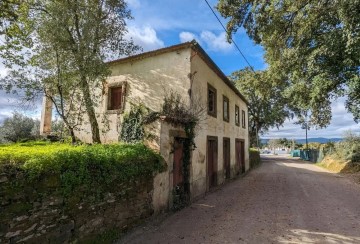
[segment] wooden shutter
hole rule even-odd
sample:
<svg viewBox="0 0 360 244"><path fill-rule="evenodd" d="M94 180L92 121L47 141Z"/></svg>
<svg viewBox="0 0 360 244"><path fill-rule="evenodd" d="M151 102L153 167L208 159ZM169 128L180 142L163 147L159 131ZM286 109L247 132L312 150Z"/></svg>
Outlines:
<svg viewBox="0 0 360 244"><path fill-rule="evenodd" d="M122 101L122 87L114 87L110 89L111 93L110 109L113 110L121 109Z"/></svg>

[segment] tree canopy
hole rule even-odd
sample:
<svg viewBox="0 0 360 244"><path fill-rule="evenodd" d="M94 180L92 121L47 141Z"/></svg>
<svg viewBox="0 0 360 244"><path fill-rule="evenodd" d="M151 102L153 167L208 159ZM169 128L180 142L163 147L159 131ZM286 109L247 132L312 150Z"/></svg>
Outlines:
<svg viewBox="0 0 360 244"><path fill-rule="evenodd" d="M90 125L93 142L100 143L100 138L98 121L99 115L95 113L95 108L100 101L101 94L94 93L95 88L102 88L102 82L109 74L109 69L104 61L130 54L139 49L132 41L125 38L126 30L126 19L132 18L124 0L97 0L93 1L79 0L66 1L62 0L49 1L41 0L30 0L26 1L6 0L6 3L0 6L8 10L5 14L0 15L1 33L4 38L4 43L0 45L0 55L5 61L6 67L10 69L9 75L1 81L0 88L10 91L22 90L27 100L31 100L40 93L45 93L46 96L51 96L54 103L58 101L57 108L65 108L70 106L61 104L63 102L69 102L68 97L75 97L73 93L75 90L79 99L78 104L83 105ZM62 100L57 98L62 96ZM66 119L62 117L66 124Z"/></svg>
<svg viewBox="0 0 360 244"><path fill-rule="evenodd" d="M242 94L246 97L250 104L249 109L249 125L250 141L251 145L257 145L257 134L263 134L273 127L280 127L291 114L286 104L286 101L282 95L284 88L280 78L271 74L266 71L258 71L254 73L248 68L232 73L230 78Z"/></svg>
<svg viewBox="0 0 360 244"><path fill-rule="evenodd" d="M39 120L35 120L22 114L18 112L13 112L12 116L5 119L0 127L0 142L16 142L37 139L39 136L39 132L40 122Z"/></svg>
<svg viewBox="0 0 360 244"><path fill-rule="evenodd" d="M331 117L331 100L339 96L347 95L348 99L346 103L348 110L353 113L355 121L360 121L360 87L359 83L360 61L360 2L356 0L343 1L307 0L292 1L288 0L283 1L275 0L219 0L217 7L222 16L229 19L227 26L228 38L241 27L245 28L248 35L257 43L264 47L266 61L269 65L269 72L282 75L288 87L284 92L285 97L291 98L294 111L305 109L309 109L311 124L323 127L330 123Z"/></svg>

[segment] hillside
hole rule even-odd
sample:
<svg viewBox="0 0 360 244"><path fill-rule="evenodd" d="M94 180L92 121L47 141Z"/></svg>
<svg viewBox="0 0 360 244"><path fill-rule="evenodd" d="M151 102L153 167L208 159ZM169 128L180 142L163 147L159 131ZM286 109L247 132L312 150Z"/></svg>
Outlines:
<svg viewBox="0 0 360 244"><path fill-rule="evenodd" d="M313 142L326 143L330 141L333 142L337 142L342 140L342 138L328 138L318 137L316 138L308 138L308 143ZM294 139L296 143L300 143L302 144L306 143L306 139ZM270 139L261 139L261 143L266 144L269 140ZM287 140L291 140L293 139L289 139Z"/></svg>

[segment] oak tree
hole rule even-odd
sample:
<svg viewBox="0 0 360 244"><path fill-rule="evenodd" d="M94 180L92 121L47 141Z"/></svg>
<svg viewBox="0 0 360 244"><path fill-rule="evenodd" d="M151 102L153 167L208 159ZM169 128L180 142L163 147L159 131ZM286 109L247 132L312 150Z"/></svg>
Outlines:
<svg viewBox="0 0 360 244"><path fill-rule="evenodd" d="M249 36L257 43L264 47L266 61L269 65L269 71L274 74L281 74L287 79L283 80L288 86L284 94L291 99L293 105L301 110L305 107L310 109L312 124L323 127L330 123L331 117L331 100L339 96L348 95L348 99L346 103L348 110L353 113L355 120L358 121L360 117L359 81L360 63L360 2L356 0L342 1L312 0L286 1L272 0L219 0L217 7L223 17L228 18L227 31L229 37L240 28L244 28Z"/></svg>
<svg viewBox="0 0 360 244"><path fill-rule="evenodd" d="M241 93L246 97L250 104L249 107L249 123L250 145L257 145L258 136L267 132L270 128L275 127L279 128L285 121L288 118L292 115L286 105L286 101L282 95L284 87L282 85L281 78L270 74L268 71L258 71L254 73L248 68L234 72L230 77L230 78Z"/></svg>

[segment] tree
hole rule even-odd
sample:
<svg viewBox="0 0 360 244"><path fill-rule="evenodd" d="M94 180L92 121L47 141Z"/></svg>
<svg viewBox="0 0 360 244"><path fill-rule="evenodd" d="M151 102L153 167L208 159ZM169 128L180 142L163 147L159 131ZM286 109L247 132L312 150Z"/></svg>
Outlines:
<svg viewBox="0 0 360 244"><path fill-rule="evenodd" d="M304 0L298 1L256 0L243 0L237 1L219 0L217 7L223 17L228 18L227 31L229 37L241 27L245 28L249 36L257 43L263 46L265 50L265 58L269 66L269 71L274 74L281 74L287 79L283 79L288 86L284 94L293 101L292 106L301 109L309 107L311 114L310 121L315 125L323 127L330 123L331 117L331 99L344 95L348 95L347 106L348 110L354 114L354 118L358 121L360 114L359 84L360 60L360 2L354 0L346 1Z"/></svg>
<svg viewBox="0 0 360 244"><path fill-rule="evenodd" d="M286 101L283 97L282 94L284 87L283 87L279 77L272 76L266 71L257 71L255 74L248 68L241 70L233 73L230 78L242 94L246 97L250 104L249 109L249 123L250 145L257 145L258 134L263 134L273 127L279 128L284 122L286 118L290 117L291 115L286 105Z"/></svg>
<svg viewBox="0 0 360 244"><path fill-rule="evenodd" d="M131 18L130 12L126 7L126 3L122 0L97 0L93 1L79 0L66 1L60 0L53 1L26 1L25 6L20 6L26 10L17 12L18 16L15 21L9 23L5 33L5 42L0 49L0 56L5 59L5 65L12 70L7 78L2 80L1 85L9 92L17 89L23 91L26 99L31 100L42 91L48 96L57 97L61 95L57 88L61 86L63 95L75 89L81 96L80 101L85 109L90 124L93 143L101 143L98 122L98 117L95 112L95 108L100 101L101 93L92 92L98 88L102 89L102 82L109 74L109 69L105 61L106 60L130 54L140 49L132 41L125 39L126 29L126 20ZM72 79L71 87L65 85L65 77L70 75ZM21 8L18 3L14 1L12 9ZM59 71L58 58L60 59L63 70ZM67 102L67 99L59 99ZM65 108L69 104L63 104Z"/></svg>
<svg viewBox="0 0 360 244"><path fill-rule="evenodd" d="M40 132L36 130L39 129L39 121L25 116L17 112L14 112L12 117L6 118L0 128L1 135L5 141L15 142L19 142L19 141L36 139Z"/></svg>
<svg viewBox="0 0 360 244"><path fill-rule="evenodd" d="M9 26L11 26L14 22L18 21L19 16L19 12L24 11L23 7L27 5L24 0L2 0L0 3L0 35L5 34L7 31Z"/></svg>
<svg viewBox="0 0 360 244"><path fill-rule="evenodd" d="M56 118L57 119L53 120L51 124L52 132L55 135L59 138L63 139L64 138L70 136L70 134L68 130L67 131L67 127L63 121L62 119Z"/></svg>
<svg viewBox="0 0 360 244"><path fill-rule="evenodd" d="M280 145L286 148L290 148L292 143L291 141L286 138L280 138Z"/></svg>
<svg viewBox="0 0 360 244"><path fill-rule="evenodd" d="M275 149L280 146L281 146L281 140L279 139L271 139L268 141L268 145L271 150L272 148L275 155Z"/></svg>

